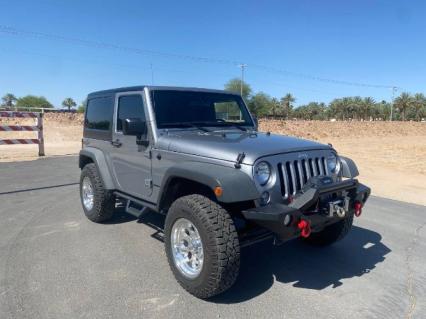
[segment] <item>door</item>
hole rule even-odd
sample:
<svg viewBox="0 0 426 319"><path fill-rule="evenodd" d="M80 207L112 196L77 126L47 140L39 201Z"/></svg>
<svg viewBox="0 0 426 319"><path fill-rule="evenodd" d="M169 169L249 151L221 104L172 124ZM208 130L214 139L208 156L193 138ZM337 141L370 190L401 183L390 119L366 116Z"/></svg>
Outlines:
<svg viewBox="0 0 426 319"><path fill-rule="evenodd" d="M111 162L118 186L119 190L130 195L143 199L149 200L152 190L151 164L150 151L150 145L137 145L137 136L132 136L124 135L122 131L122 121L128 118L139 119L146 121L146 110L142 93L133 93L121 93L116 96L116 103L114 119L114 125L112 145L114 149L111 154ZM143 139L148 139L149 131L148 125L147 136L140 137Z"/></svg>

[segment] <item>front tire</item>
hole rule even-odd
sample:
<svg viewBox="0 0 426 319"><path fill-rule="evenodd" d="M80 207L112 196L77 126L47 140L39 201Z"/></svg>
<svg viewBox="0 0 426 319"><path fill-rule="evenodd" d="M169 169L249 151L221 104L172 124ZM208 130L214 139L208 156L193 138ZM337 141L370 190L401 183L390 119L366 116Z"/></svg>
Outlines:
<svg viewBox="0 0 426 319"><path fill-rule="evenodd" d="M104 188L100 175L96 166L94 163L90 163L85 165L81 172L80 181L80 197L84 212L87 218L92 221L98 223L106 221L112 217L115 209L115 196L113 195Z"/></svg>
<svg viewBox="0 0 426 319"><path fill-rule="evenodd" d="M179 198L173 203L168 212L165 223L165 248L169 264L176 279L183 288L196 297L205 299L224 292L233 285L238 275L240 262L240 250L238 236L233 221L228 212L219 205L206 197L201 195L190 195Z"/></svg>
<svg viewBox="0 0 426 319"><path fill-rule="evenodd" d="M313 233L308 237L303 239L308 243L317 246L327 246L339 241L345 237L349 232L352 226L354 216L352 212L349 216L337 222L326 227L320 232Z"/></svg>

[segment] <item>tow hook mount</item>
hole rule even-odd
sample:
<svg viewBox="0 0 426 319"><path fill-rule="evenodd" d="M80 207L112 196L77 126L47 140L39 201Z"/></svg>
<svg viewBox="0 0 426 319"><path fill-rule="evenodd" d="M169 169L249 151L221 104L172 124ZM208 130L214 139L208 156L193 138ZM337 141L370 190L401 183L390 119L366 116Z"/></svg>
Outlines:
<svg viewBox="0 0 426 319"><path fill-rule="evenodd" d="M329 202L329 217L332 217L336 215L337 217L344 218L349 210L349 208L350 198L346 196L342 199L337 200L335 201Z"/></svg>

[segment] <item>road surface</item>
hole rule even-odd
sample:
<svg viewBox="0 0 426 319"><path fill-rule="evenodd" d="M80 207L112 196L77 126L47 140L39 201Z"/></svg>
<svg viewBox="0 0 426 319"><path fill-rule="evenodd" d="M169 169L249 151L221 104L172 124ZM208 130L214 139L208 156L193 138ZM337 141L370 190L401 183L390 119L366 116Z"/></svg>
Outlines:
<svg viewBox="0 0 426 319"><path fill-rule="evenodd" d="M351 233L342 241L328 248L312 248L295 239L278 247L266 242L243 249L240 276L234 287L226 293L209 301L198 300L185 292L175 281L167 263L161 239L162 216L147 211L138 219L120 210L109 224L94 224L84 217L79 200L78 185L79 172L76 157L56 157L27 162L0 163L0 318L212 318L426 318L426 207L379 198L371 197L361 217L357 219Z"/></svg>

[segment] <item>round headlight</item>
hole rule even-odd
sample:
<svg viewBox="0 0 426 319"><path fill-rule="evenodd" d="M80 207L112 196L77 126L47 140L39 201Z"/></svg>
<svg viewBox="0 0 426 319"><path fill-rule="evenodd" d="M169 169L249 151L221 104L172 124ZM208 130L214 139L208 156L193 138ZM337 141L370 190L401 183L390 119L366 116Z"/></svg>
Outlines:
<svg viewBox="0 0 426 319"><path fill-rule="evenodd" d="M261 186L265 185L268 181L271 175L271 170L270 166L267 162L263 161L261 162L260 162L255 166L254 173L255 177L257 181Z"/></svg>
<svg viewBox="0 0 426 319"><path fill-rule="evenodd" d="M332 173L333 174L338 174L340 170L340 161L336 155L332 154L327 158L327 163L328 171Z"/></svg>

